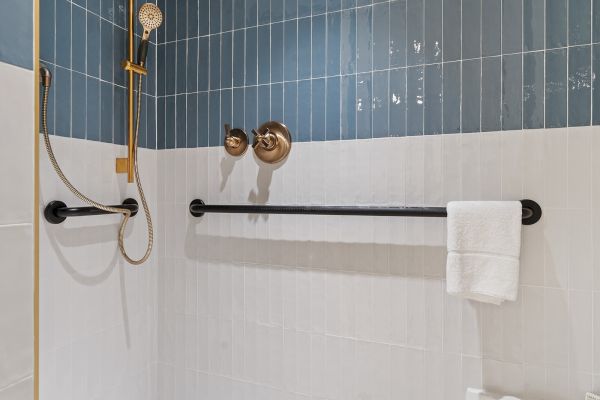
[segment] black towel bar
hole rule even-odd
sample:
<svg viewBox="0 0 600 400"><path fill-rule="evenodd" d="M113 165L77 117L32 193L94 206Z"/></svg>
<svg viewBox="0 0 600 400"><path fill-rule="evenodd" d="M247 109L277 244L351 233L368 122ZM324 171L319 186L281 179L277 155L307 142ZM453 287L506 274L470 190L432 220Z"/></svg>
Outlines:
<svg viewBox="0 0 600 400"><path fill-rule="evenodd" d="M447 211L445 207L363 207L341 206L289 206L267 205L208 205L199 199L195 199L190 204L189 209L191 214L195 217L200 217L207 213L238 213L261 214L299 214L322 215L379 216L433 217L447 217ZM542 210L538 203L532 200L521 200L523 211L522 223L525 225L532 225L539 221L542 215Z"/></svg>
<svg viewBox="0 0 600 400"><path fill-rule="evenodd" d="M60 224L68 218L72 217L93 216L98 215L115 214L110 212L87 206L83 207L67 207L65 203L61 201L52 201L47 204L44 210L44 216L47 221L52 224ZM138 203L135 199L129 198L124 200L122 204L111 206L112 207L118 207L131 210L131 215L132 217L136 215L139 207Z"/></svg>

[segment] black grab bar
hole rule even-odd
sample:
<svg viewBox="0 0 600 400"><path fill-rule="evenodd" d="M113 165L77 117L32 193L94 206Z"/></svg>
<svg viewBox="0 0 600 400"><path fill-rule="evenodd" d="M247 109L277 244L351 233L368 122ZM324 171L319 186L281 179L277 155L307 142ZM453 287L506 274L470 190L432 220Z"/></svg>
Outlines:
<svg viewBox="0 0 600 400"><path fill-rule="evenodd" d="M61 201L52 201L47 204L44 210L44 216L47 221L52 224L59 224L63 222L68 218L73 217L91 216L113 214L114 213L87 206L83 207L67 207L65 203ZM128 198L121 203L123 204L110 206L111 207L117 207L127 209L131 211L131 218L137 214L139 208L138 203L135 199Z"/></svg>
<svg viewBox="0 0 600 400"><path fill-rule="evenodd" d="M290 206L268 205L208 205L199 199L195 199L190 203L189 210L192 216L197 217L201 217L206 213L238 213L261 214L299 214L324 215L369 216L394 216L417 217L447 217L447 211L445 207L363 207L341 206ZM542 210L539 204L532 200L521 200L523 210L522 225L530 225L534 224L540 220L542 215Z"/></svg>

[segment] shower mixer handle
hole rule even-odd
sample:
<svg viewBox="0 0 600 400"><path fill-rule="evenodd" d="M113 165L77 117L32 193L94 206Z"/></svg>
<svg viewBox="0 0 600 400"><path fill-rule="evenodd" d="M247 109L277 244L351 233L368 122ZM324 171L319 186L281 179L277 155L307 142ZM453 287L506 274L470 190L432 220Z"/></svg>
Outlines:
<svg viewBox="0 0 600 400"><path fill-rule="evenodd" d="M254 135L254 141L252 147L255 148L259 146L269 151L273 150L277 146L278 142L277 136L267 128L264 133L260 133L253 129L252 132Z"/></svg>
<svg viewBox="0 0 600 400"><path fill-rule="evenodd" d="M266 163L271 164L279 163L285 159L291 150L292 141L290 132L284 124L276 121L270 121L265 123L258 128L252 130L254 137L253 147L257 158Z"/></svg>

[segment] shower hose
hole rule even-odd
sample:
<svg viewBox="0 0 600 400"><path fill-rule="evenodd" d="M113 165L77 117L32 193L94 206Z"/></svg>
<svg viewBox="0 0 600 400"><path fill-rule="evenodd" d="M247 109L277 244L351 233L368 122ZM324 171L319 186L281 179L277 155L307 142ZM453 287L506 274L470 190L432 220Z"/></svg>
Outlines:
<svg viewBox="0 0 600 400"><path fill-rule="evenodd" d="M42 107L42 124L45 146L51 163L58 176L71 192L84 203L101 210L112 213L119 213L123 215L119 228L118 235L118 245L120 252L125 260L132 265L139 265L145 262L149 257L151 253L153 245L153 228L151 216L139 175L138 162L138 136L139 132L141 109L142 79L141 74L138 79L137 104L135 132L134 153L134 169L136 184L146 218L148 235L146 253L139 259L132 259L128 254L124 242L125 231L129 220L131 216L131 211L127 209L123 208L107 206L97 202L84 195L76 188L73 185L64 174L55 157L49 137L47 121L47 108L50 85L44 84Z"/></svg>

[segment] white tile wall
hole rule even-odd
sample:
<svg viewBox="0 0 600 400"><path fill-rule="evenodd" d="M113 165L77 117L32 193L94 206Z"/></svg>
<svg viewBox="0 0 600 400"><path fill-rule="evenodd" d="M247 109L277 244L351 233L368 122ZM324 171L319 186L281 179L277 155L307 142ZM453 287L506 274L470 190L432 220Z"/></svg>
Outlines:
<svg viewBox="0 0 600 400"><path fill-rule="evenodd" d="M0 399L29 400L33 389L32 377L33 371L33 228L33 131L33 91L34 77L31 71L0 62L0 84L2 91L0 98L0 137L2 141L0 148L0 183L2 187L0 198L0 360Z"/></svg>
<svg viewBox="0 0 600 400"><path fill-rule="evenodd" d="M250 153L241 159L229 159L219 147L157 152L158 226L158 399L423 399L427 398L462 399L468 385L531 399L580 400L584 391L600 388L600 266L596 252L600 229L600 181L597 176L600 144L598 128L565 129L314 143L296 143L286 164L278 167L258 166ZM499 307L477 304L445 295L445 220L356 217L211 215L196 220L186 213L190 199L201 198L211 203L268 202L274 204L441 205L450 200L519 199L528 197L535 199L544 207L544 218L537 225L524 228L521 282L519 301Z"/></svg>

